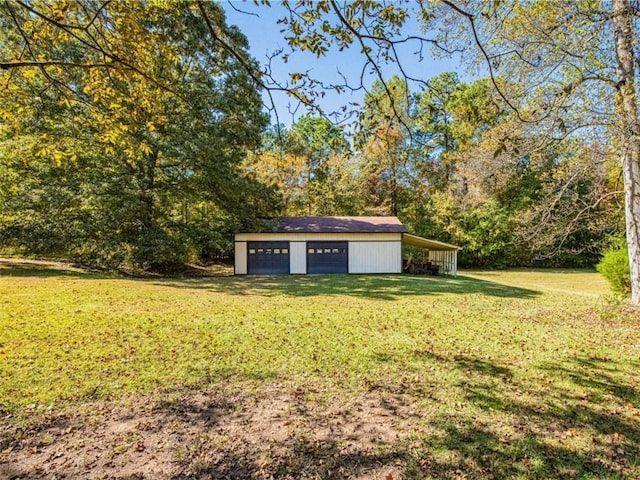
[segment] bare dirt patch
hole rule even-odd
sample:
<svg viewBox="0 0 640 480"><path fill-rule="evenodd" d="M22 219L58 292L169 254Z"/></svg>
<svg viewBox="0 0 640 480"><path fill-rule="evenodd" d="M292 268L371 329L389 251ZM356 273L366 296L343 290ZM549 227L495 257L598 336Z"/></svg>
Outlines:
<svg viewBox="0 0 640 480"><path fill-rule="evenodd" d="M51 416L24 431L16 427L3 427L0 457L0 477L11 479L91 478L126 479L172 479L201 478L252 479L285 478L307 479L324 478L400 478L405 468L405 451L411 431L421 423L421 417L409 397L380 389L374 390L343 401L312 400L306 391L272 385L259 393L246 394L215 391L166 395L159 397L132 398L125 404L98 403Z"/></svg>

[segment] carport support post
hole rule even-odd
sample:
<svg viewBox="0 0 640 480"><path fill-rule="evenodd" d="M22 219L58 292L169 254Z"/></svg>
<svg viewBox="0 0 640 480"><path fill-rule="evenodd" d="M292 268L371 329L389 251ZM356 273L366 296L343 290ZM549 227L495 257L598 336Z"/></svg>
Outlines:
<svg viewBox="0 0 640 480"><path fill-rule="evenodd" d="M454 251L452 252L453 256L453 274L454 278L457 277L457 251Z"/></svg>

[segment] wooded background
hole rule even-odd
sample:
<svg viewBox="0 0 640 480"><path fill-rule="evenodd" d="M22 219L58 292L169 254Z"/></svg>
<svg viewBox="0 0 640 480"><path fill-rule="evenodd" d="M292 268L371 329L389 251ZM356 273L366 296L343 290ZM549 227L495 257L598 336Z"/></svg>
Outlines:
<svg viewBox="0 0 640 480"><path fill-rule="evenodd" d="M379 76L370 86L346 77L343 85L321 85L309 73L292 70L288 79L279 80L249 55L246 39L237 28L227 25L222 6L209 2L16 1L0 3L0 247L4 253L61 257L99 268L166 270L187 262L207 263L231 256L233 231L262 228L264 220L282 215L397 215L412 233L463 246L459 262L464 266L498 267L534 265L593 266L610 243L626 251L625 230L630 241L631 277L639 282L637 232L640 207L632 202L640 180L638 139L636 30L639 12L630 1L617 0L611 5L595 1L475 2L382 2L362 0L340 5L333 1L284 3L283 33L291 48L323 55L332 47L361 49L365 65ZM425 34L417 40L444 54L461 51L468 66L482 62L490 76L466 82L453 72L417 79L404 75L395 47L409 40L404 24L411 15L424 27ZM364 104L345 107L353 121L341 123L320 105L325 90L365 90ZM280 125L272 104L263 105L263 92L284 91L309 110L289 127ZM399 74L386 79L378 66L386 62L399 64Z"/></svg>

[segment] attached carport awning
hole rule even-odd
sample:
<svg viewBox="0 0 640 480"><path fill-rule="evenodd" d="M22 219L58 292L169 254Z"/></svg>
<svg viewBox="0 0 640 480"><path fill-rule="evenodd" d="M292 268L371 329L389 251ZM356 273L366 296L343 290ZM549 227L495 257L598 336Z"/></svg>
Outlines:
<svg viewBox="0 0 640 480"><path fill-rule="evenodd" d="M402 243L411 246L427 249L429 256L429 261L438 266L441 274L456 276L457 272L457 254L461 247L435 240L429 239L406 233L402 233Z"/></svg>
<svg viewBox="0 0 640 480"><path fill-rule="evenodd" d="M404 233L402 236L402 242L406 244L430 250L434 250L447 251L453 250L457 251L462 249L461 247L438 241L417 236L412 234Z"/></svg>

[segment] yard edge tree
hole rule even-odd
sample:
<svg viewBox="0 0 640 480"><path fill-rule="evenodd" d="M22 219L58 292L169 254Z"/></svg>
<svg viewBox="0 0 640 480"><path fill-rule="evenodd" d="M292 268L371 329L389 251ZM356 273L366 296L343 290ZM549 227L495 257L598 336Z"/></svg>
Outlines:
<svg viewBox="0 0 640 480"><path fill-rule="evenodd" d="M624 213L631 278L631 304L640 308L640 121L638 114L634 41L638 11L629 0L614 0L608 9L597 2L547 2L540 0L524 6L515 2L497 3L485 9L479 2L467 2L464 9L456 2L441 0L458 18L458 26L467 25L467 39L475 43L488 69L496 89L522 122L545 129L550 143L561 141L577 132L593 129L607 129L619 152L624 184ZM513 89L502 88L495 75L508 69L522 82ZM611 109L607 114L597 113L597 102ZM543 82L534 74L536 69L549 78ZM517 30L526 23L536 24L535 28ZM612 92L613 105L607 105L608 95L604 91ZM535 41L539 48L531 48Z"/></svg>
<svg viewBox="0 0 640 480"><path fill-rule="evenodd" d="M636 87L636 75L634 43L636 30L633 22L634 10L628 0L613 0L613 18L616 52L616 69L618 80L616 87L616 97L619 116L619 126L622 170L624 179L625 211L626 234L628 247L631 281L631 300L633 305L640 306L640 120L638 116L638 109Z"/></svg>

